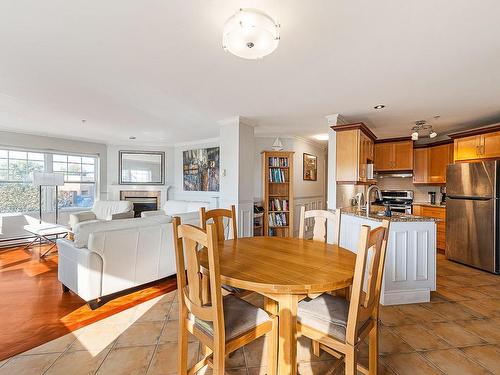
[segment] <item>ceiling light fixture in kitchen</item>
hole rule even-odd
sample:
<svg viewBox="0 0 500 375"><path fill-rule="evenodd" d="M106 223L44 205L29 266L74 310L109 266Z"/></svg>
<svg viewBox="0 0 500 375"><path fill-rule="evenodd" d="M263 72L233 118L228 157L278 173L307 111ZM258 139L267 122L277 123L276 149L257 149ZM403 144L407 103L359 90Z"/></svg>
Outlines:
<svg viewBox="0 0 500 375"><path fill-rule="evenodd" d="M235 14L226 21L223 31L223 48L228 51L237 56L246 59L259 59L270 54L277 48L280 38L279 33L280 25L272 18L260 10L248 8L245 9L241 8Z"/></svg>
<svg viewBox="0 0 500 375"><path fill-rule="evenodd" d="M429 138L433 138L437 137L438 134L434 131L432 125L427 124L427 120L418 120L420 121L416 121L414 126L412 127L412 131L411 138L413 141L417 141L421 135L419 134L422 132L429 132L428 134ZM439 116L435 117L436 118Z"/></svg>

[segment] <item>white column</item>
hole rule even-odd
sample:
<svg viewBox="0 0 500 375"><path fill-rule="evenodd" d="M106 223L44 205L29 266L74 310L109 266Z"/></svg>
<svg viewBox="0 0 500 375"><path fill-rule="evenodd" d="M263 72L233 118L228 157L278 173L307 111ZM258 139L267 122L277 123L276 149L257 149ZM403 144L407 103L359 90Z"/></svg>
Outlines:
<svg viewBox="0 0 500 375"><path fill-rule="evenodd" d="M337 193L336 174L336 132L329 127L333 126L348 123L338 114L327 115L326 118L328 123L329 129L328 151L327 190L327 209L336 209L337 207L336 197ZM333 233L333 224L329 223L327 226L327 242L331 244Z"/></svg>
<svg viewBox="0 0 500 375"><path fill-rule="evenodd" d="M228 207L233 204L237 207L238 233L240 237L253 236L253 210L254 186L253 175L255 155L254 126L250 121L241 117L236 117L231 119L221 122L220 133L221 163L220 194L220 207Z"/></svg>

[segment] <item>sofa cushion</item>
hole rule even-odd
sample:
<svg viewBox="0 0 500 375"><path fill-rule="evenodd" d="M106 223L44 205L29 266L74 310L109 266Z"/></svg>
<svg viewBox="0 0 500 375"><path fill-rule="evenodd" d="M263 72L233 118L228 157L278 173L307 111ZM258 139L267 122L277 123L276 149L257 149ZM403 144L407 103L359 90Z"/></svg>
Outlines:
<svg viewBox="0 0 500 375"><path fill-rule="evenodd" d="M172 222L172 217L167 215L159 215L143 218L138 218L118 220L109 221L95 220L78 223L73 230L75 247L80 248L88 246L89 234L96 232L100 232L114 230L126 229L150 226L161 224L167 224Z"/></svg>
<svg viewBox="0 0 500 375"><path fill-rule="evenodd" d="M269 315L263 310L243 300L232 295L228 295L223 298L224 323L225 329L225 337L226 341L233 339L255 327L270 320ZM207 334L211 336L213 335L213 323L196 318L191 315L191 319L194 319L196 326Z"/></svg>
<svg viewBox="0 0 500 375"><path fill-rule="evenodd" d="M118 201L96 201L92 209L98 219L103 220L110 220L112 214L115 214L129 212L133 210L133 202L124 200L120 200Z"/></svg>

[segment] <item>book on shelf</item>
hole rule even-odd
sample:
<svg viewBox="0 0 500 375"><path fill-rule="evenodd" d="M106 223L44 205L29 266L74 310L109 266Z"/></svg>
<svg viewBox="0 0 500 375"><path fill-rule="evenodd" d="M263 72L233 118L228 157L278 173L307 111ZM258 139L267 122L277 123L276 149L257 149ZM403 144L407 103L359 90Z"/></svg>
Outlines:
<svg viewBox="0 0 500 375"><path fill-rule="evenodd" d="M282 227L287 226L287 221L286 214L284 213L275 213L273 212L268 214L268 222L270 227Z"/></svg>
<svg viewBox="0 0 500 375"><path fill-rule="evenodd" d="M270 157L269 160L269 166L272 167L288 167L289 165L289 163L288 158L284 157Z"/></svg>
<svg viewBox="0 0 500 375"><path fill-rule="evenodd" d="M289 211L288 206L288 200L286 199L280 200L277 198L273 198L275 199L271 199L269 203L269 210L272 211Z"/></svg>
<svg viewBox="0 0 500 375"><path fill-rule="evenodd" d="M282 169L276 168L270 168L269 170L269 174L270 182L277 182L279 183L286 182L286 178L285 173Z"/></svg>

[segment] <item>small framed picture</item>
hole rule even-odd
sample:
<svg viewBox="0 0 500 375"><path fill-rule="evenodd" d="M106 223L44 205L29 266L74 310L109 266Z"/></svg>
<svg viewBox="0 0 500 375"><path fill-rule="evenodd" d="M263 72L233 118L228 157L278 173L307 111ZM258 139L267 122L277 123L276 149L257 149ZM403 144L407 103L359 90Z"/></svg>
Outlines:
<svg viewBox="0 0 500 375"><path fill-rule="evenodd" d="M303 180L310 181L316 181L317 179L317 156L311 155L312 154L303 153Z"/></svg>

